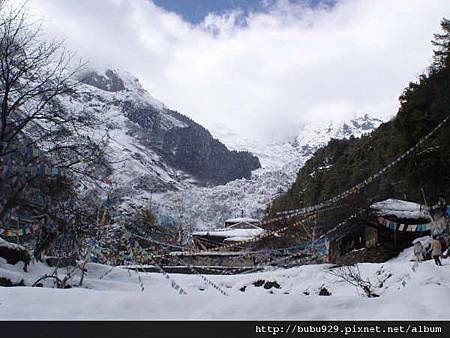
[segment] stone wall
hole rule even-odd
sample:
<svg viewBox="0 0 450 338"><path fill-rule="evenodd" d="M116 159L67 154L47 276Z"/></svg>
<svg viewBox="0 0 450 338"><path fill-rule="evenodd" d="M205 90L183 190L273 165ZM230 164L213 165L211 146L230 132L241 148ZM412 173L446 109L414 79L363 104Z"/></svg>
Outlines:
<svg viewBox="0 0 450 338"><path fill-rule="evenodd" d="M363 262L379 263L384 262L395 256L398 253L381 245L370 248L365 248L357 250L354 250L342 256L337 257L331 262L340 265L352 265L356 263L365 263Z"/></svg>

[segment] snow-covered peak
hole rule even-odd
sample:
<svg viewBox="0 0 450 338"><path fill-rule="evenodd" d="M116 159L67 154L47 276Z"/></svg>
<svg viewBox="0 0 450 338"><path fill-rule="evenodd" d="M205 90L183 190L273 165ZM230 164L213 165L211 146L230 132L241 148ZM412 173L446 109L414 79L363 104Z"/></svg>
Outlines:
<svg viewBox="0 0 450 338"><path fill-rule="evenodd" d="M125 71L112 68L87 70L79 76L80 84L77 93L67 93L59 98L61 106L67 111L77 115L87 124L83 132L92 139L98 141L102 140L107 143L103 148L105 156L110 162L110 169L97 176L107 175L108 180L112 182L121 207L129 213L132 208L144 205L152 193L158 193L177 190L186 190L198 185L213 185L227 182L236 178L251 176L251 170L259 166L258 159L249 154L231 152L218 141L213 139L208 131L194 121L178 112L168 109L159 101L155 99L145 90L134 76Z"/></svg>
<svg viewBox="0 0 450 338"><path fill-rule="evenodd" d="M327 144L330 139L342 139L352 137L361 137L363 134L368 133L377 128L384 121L366 114L346 122L341 122L331 121L325 124L322 122L311 122L304 124L298 132L298 136L288 142L268 143L259 142L239 135L223 127L218 127L212 130L213 135L226 145L228 148L238 150L246 150L256 155L260 160L262 167L258 172L265 171L279 170L284 167L292 161L297 162L301 158L312 155L317 149ZM298 170L298 165L296 164L296 170Z"/></svg>
<svg viewBox="0 0 450 338"><path fill-rule="evenodd" d="M142 86L137 78L128 72L117 68L105 68L103 69L89 69L79 75L79 79L82 83L105 92L126 94L135 96L134 98L149 104L158 109L163 109L167 107L160 101L151 96Z"/></svg>
<svg viewBox="0 0 450 338"><path fill-rule="evenodd" d="M252 176L250 180L241 179L230 182L225 185L209 188L191 188L185 191L171 192L158 196L156 205L161 216L172 218L173 222L188 221L201 229L214 228L224 223L226 219L237 217L243 213L245 217L260 219L264 214L267 207L276 196L289 188L295 179L297 172L314 153L319 148L326 145L331 138L341 139L353 136L358 137L373 130L380 125L383 121L366 115L344 123L307 124L299 131L299 135L290 142L265 144L241 137L225 128L216 128L212 131L213 135L230 148L249 151L258 156L262 167L252 172ZM179 213L180 205L183 205L184 215L180 220Z"/></svg>
<svg viewBox="0 0 450 338"><path fill-rule="evenodd" d="M363 134L368 133L377 128L383 121L380 119L371 117L367 114L364 115L345 122L339 122L331 121L325 126L317 122L306 123L301 129L298 136L296 138L294 144L298 146L303 146L324 145L331 139L342 139L352 137L361 137Z"/></svg>

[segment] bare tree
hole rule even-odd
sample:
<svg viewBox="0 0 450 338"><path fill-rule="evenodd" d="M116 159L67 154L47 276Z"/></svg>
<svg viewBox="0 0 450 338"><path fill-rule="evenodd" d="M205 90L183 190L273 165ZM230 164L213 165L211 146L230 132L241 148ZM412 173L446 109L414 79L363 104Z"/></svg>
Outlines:
<svg viewBox="0 0 450 338"><path fill-rule="evenodd" d="M75 93L78 86L75 75L83 68L83 63L75 61L74 54L66 50L62 42L56 40L48 41L44 40L41 25L29 19L25 5L14 7L2 0L0 10L0 190L2 194L0 201L0 220L4 219L8 212L17 207L35 209L44 208L53 202L48 194L42 193L36 198L30 199L27 190L50 186L49 178L53 178L54 183L58 186L71 175L92 175L92 169L102 156L99 144L94 142L90 136L83 132L86 122L81 122L76 113L67 111L61 102L62 95Z"/></svg>
<svg viewBox="0 0 450 338"><path fill-rule="evenodd" d="M8 1L0 0L0 222L10 225L13 218L20 219L22 214L30 215L45 216L45 223L54 225L50 232L42 228L37 234L35 255L40 257L40 252L47 249L62 234L69 236L72 247L84 245L79 237L89 225L95 224L97 203L87 203L77 195L77 191L80 179L89 177L95 180L110 168L104 153L105 139L95 142L87 132L92 123L76 111L69 111L63 100L78 93L79 87L76 74L84 68L84 64L76 60L75 55L66 49L61 41L44 39L41 25L29 18L25 4L13 7Z"/></svg>
<svg viewBox="0 0 450 338"><path fill-rule="evenodd" d="M173 215L176 223L175 226L177 234L177 244L185 246L193 246L192 234L194 231L194 226L193 217L192 213L187 211L188 207L185 200L183 196L179 195L176 199L175 204L176 209Z"/></svg>
<svg viewBox="0 0 450 338"><path fill-rule="evenodd" d="M379 295L374 292L375 286L371 283L369 279L366 280L362 278L358 265L353 266L344 266L332 269L329 273L332 275L337 277L356 287L361 290L362 290L365 295L370 298L379 297Z"/></svg>
<svg viewBox="0 0 450 338"><path fill-rule="evenodd" d="M77 266L78 267L72 267L67 269L67 273L61 278L59 274L58 273L58 268L55 268L53 272L51 273L47 273L38 278L32 285L32 287L42 286L43 282L47 280L52 280L53 282L54 287L63 289L72 287L69 283L73 278L76 272L81 268Z"/></svg>

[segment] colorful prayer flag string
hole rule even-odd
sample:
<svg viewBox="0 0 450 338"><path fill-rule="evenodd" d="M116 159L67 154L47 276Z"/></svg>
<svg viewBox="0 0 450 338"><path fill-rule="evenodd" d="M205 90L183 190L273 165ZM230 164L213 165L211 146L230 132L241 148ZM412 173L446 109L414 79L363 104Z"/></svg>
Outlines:
<svg viewBox="0 0 450 338"><path fill-rule="evenodd" d="M393 221L391 221L385 218L380 216L377 220L379 224L384 226L390 229L400 231L417 232L421 232L431 230L431 223L421 224L408 224L410 225L400 223Z"/></svg>
<svg viewBox="0 0 450 338"><path fill-rule="evenodd" d="M403 160L407 156L414 151L426 140L438 130L449 120L449 116L448 116L442 121L426 135L423 137L414 145L383 168L363 181L349 189L325 201L315 205L298 209L287 210L277 213L277 215L301 215L309 212L318 211L343 199L347 197L352 194L359 193L361 189L383 175L391 168L395 165Z"/></svg>

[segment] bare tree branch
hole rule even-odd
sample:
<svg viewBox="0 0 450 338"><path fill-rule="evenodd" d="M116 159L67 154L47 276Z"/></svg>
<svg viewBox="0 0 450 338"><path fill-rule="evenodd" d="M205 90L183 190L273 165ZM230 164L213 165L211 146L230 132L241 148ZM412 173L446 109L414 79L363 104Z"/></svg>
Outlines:
<svg viewBox="0 0 450 338"><path fill-rule="evenodd" d="M43 33L40 23L32 20L27 13L25 1L19 6L14 6L5 0L0 1L0 222L7 224L15 216L24 212L35 214L44 213L49 221L57 226L58 231L76 226L83 227L93 223L91 214L96 215L98 202L89 205L76 191L81 177L97 179L99 172L108 170L109 166L103 150L106 140L93 141L87 132L90 121L82 118L79 111L72 111L64 106L63 97L77 92L79 85L77 74L84 69L84 64L77 60L73 53L65 49L63 41L43 39ZM85 221L74 222L81 215L86 215Z"/></svg>
<svg viewBox="0 0 450 338"><path fill-rule="evenodd" d="M336 268L329 271L330 274L337 277L354 286L362 290L365 295L370 298L379 297L379 295L374 292L375 286L371 283L369 279L366 280L362 278L358 265L353 266L344 266Z"/></svg>

